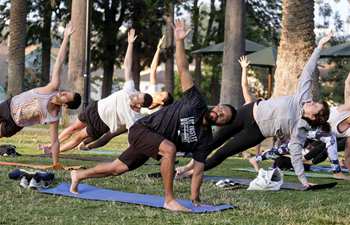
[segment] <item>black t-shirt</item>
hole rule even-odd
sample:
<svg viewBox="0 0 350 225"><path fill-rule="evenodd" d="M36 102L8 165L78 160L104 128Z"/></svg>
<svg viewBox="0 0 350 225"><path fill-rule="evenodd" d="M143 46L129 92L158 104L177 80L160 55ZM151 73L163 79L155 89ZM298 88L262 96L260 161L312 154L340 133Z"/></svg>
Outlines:
<svg viewBox="0 0 350 225"><path fill-rule="evenodd" d="M205 162L206 157L210 153L210 149L208 149L208 145L212 142L212 131L210 126L203 126L203 117L208 108L203 97L195 86L194 86L184 92L183 97L179 100L168 106L163 108L156 112L137 121L136 124L140 124L161 135L175 144L178 151L192 152L194 160L201 162Z"/></svg>

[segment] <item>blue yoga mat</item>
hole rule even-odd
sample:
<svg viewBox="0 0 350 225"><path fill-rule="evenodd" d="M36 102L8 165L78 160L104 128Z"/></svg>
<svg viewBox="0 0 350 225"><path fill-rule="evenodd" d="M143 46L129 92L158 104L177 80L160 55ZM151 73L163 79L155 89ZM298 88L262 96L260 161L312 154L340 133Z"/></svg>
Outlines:
<svg viewBox="0 0 350 225"><path fill-rule="evenodd" d="M100 188L93 186L85 184L79 184L79 194L73 194L69 192L70 184L66 183L62 183L54 188L48 189L40 189L39 192L49 194L65 196L89 200L108 201L112 201L143 205L152 207L163 208L164 198L160 196L143 194L131 193L123 192ZM192 210L192 213L201 213L216 212L228 209L235 208L232 206L227 204L219 205L201 205L197 207L192 205L192 202L189 200L178 200L179 203L188 208Z"/></svg>

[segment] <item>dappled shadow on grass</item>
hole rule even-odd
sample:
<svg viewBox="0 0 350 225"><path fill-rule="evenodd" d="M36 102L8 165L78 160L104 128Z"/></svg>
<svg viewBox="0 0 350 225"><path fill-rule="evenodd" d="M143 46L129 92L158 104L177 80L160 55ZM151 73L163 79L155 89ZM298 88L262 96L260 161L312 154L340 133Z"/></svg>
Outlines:
<svg viewBox="0 0 350 225"><path fill-rule="evenodd" d="M349 224L350 218L348 211L348 205L350 201L350 182L341 181L334 189L312 192L289 191L271 192L251 192L244 189L224 190L210 183L203 183L201 201L214 204L227 203L238 206L238 209L228 210L218 213L196 215L173 213L164 210L147 207L121 203L88 201L63 197L57 197L38 193L34 191L20 188L18 182L7 179L7 174L14 168L10 167L0 167L0 224L33 224L37 225L58 224L183 224L327 224ZM86 182L95 186L130 192L163 195L163 187L161 179L146 178L146 174L159 171L159 165L148 165L119 177L86 180ZM43 142L49 139L40 133L30 134L25 132L19 136L9 139L1 139L1 141L8 140L17 145L21 151L30 154L41 153L33 150L39 141ZM245 160L230 158L221 165L206 174L211 175L234 176L249 178L256 176L251 173L232 171L233 167L245 167L249 166ZM190 198L190 180L175 181L174 186L177 198ZM7 158L7 160L29 163L43 163L47 164L52 161L48 158L21 157L16 159ZM110 143L109 149L118 149L117 154L125 147L126 135ZM61 159L65 165L74 165L78 164L88 167L95 166L95 162ZM70 182L69 172L57 171L55 184L62 182ZM310 179L311 182L327 182L333 180L325 179ZM285 180L297 182L296 177L285 177ZM179 165L185 164L188 160L181 158ZM157 162L152 159L151 164Z"/></svg>

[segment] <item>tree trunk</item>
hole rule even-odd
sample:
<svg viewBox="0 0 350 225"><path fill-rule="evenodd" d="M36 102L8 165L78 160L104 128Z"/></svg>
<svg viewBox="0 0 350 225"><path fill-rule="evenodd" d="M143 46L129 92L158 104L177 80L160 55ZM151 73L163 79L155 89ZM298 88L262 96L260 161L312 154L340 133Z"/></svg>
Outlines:
<svg viewBox="0 0 350 225"><path fill-rule="evenodd" d="M223 60L223 69L220 98L220 102L223 103L231 104L236 107L238 107L243 104L243 99L241 85L241 70L240 66L238 62L239 57L244 54L245 45L244 38L244 17L245 5L244 0L237 0L233 1L226 1L225 22L224 49Z"/></svg>
<svg viewBox="0 0 350 225"><path fill-rule="evenodd" d="M165 73L165 90L172 94L174 93L174 85L175 87L174 80L174 35L172 27L170 23L166 23L166 52ZM166 7L166 13L169 17L171 23L175 22L174 21L174 5L173 1L169 0L168 0L165 7Z"/></svg>
<svg viewBox="0 0 350 225"><path fill-rule="evenodd" d="M208 46L210 41L212 37L213 29L212 29L216 15L215 0L211 0L210 6L210 10L208 24L207 28L204 43L203 41L203 46Z"/></svg>
<svg viewBox="0 0 350 225"><path fill-rule="evenodd" d="M210 96L210 104L212 105L216 105L219 103L220 99L220 76L221 68L215 65L218 65L222 62L222 59L218 57L216 57L211 60L212 66L212 74L210 84L211 95Z"/></svg>
<svg viewBox="0 0 350 225"><path fill-rule="evenodd" d="M42 86L46 85L49 81L50 80L50 76L51 48L51 30L52 14L51 1L47 1L43 3L45 5L42 7L43 11L43 26L41 36L42 49L41 52L41 62L42 60L41 67L41 84Z"/></svg>
<svg viewBox="0 0 350 225"><path fill-rule="evenodd" d="M13 96L22 92L23 86L23 81L25 69L25 57L26 35L26 15L27 17L26 1L18 0L11 0L10 17L10 26L9 24L10 32L8 60L8 85L7 92L8 96Z"/></svg>
<svg viewBox="0 0 350 225"><path fill-rule="evenodd" d="M217 34L215 39L217 44L218 43L225 41L223 39L225 31L225 16L226 0L220 0L220 9L217 14L216 19L216 20L218 24Z"/></svg>
<svg viewBox="0 0 350 225"><path fill-rule="evenodd" d="M201 56L199 55L195 55L194 58L195 65L194 78L194 82L196 86L196 87L200 88L200 86L202 79L201 63L202 59L201 61Z"/></svg>
<svg viewBox="0 0 350 225"><path fill-rule="evenodd" d="M134 43L133 55L132 70L132 75L135 85L136 90L139 90L140 88L140 73L141 71L140 58L141 60L139 51L140 52L141 51L139 43Z"/></svg>
<svg viewBox="0 0 350 225"><path fill-rule="evenodd" d="M314 23L314 0L284 0L282 8L282 27L281 38L278 49L277 64L274 78L275 80L273 97L274 96L292 95L296 90L298 79L306 62L310 56L315 46ZM313 90L317 90L317 88Z"/></svg>
<svg viewBox="0 0 350 225"><path fill-rule="evenodd" d="M69 60L68 71L69 80L71 81L71 88L75 91L79 92L83 97L84 87L84 79L83 79L85 63L85 46L86 24L86 8L87 0L73 0L72 3L72 8L71 17L72 25L74 28L74 33L71 35L70 42Z"/></svg>
<svg viewBox="0 0 350 225"><path fill-rule="evenodd" d="M198 0L194 0L193 2L192 13L192 24L193 28L192 39L192 45L193 43L192 49L195 50L200 48L199 37L199 13ZM193 76L195 85L199 88L200 88L200 84L202 80L201 71L201 60L200 56L196 55L197 56L194 56L195 67L195 71Z"/></svg>
<svg viewBox="0 0 350 225"><path fill-rule="evenodd" d="M116 1L111 2L113 3L109 7L109 1L105 1L104 11L105 15L104 28L103 33L104 45L104 49L103 56L104 54L103 67L103 78L101 94L101 98L107 97L111 92L113 82L114 64L116 56L116 33L118 32L116 29L116 20L115 22L117 12L116 9Z"/></svg>

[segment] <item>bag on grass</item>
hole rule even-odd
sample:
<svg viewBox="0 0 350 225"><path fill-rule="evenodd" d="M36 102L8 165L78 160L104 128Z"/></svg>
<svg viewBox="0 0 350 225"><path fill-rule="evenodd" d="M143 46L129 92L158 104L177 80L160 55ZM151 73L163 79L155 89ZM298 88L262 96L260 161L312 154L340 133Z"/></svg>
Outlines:
<svg viewBox="0 0 350 225"><path fill-rule="evenodd" d="M283 183L283 175L280 169L276 168L265 170L261 168L259 171L257 178L250 182L250 184L248 188L248 190L279 190L281 186Z"/></svg>
<svg viewBox="0 0 350 225"><path fill-rule="evenodd" d="M20 154L16 151L16 146L7 144L2 144L4 145L0 145L0 156L10 156L14 157L22 155Z"/></svg>

